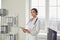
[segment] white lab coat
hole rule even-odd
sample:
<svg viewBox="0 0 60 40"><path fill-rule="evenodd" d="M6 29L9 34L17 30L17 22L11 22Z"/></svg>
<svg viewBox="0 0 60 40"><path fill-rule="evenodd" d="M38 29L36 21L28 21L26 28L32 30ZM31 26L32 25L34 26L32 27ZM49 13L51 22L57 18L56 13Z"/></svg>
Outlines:
<svg viewBox="0 0 60 40"><path fill-rule="evenodd" d="M26 29L28 29L31 33L30 34L29 33L26 33L26 40L37 40L37 34L38 34L40 28L40 22L39 19L36 21L37 17L33 21L31 21L31 18L29 22L27 23ZM36 21L36 22L35 21ZM35 23L35 24L34 24Z"/></svg>

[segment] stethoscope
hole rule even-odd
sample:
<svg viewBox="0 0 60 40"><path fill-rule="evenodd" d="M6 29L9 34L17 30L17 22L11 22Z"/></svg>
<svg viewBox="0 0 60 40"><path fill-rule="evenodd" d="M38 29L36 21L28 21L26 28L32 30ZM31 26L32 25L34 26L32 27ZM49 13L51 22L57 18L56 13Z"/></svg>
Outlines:
<svg viewBox="0 0 60 40"><path fill-rule="evenodd" d="M34 25L35 25L38 19L37 17L34 23ZM31 18L28 23L33 20Z"/></svg>
<svg viewBox="0 0 60 40"><path fill-rule="evenodd" d="M35 25L38 19L39 18L37 18L34 23L34 25Z"/></svg>

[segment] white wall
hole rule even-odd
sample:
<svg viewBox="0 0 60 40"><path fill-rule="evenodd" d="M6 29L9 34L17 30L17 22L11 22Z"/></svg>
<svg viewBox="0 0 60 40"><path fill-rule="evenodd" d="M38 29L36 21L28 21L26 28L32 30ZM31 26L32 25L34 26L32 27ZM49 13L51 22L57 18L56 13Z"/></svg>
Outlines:
<svg viewBox="0 0 60 40"><path fill-rule="evenodd" d="M24 26L25 28L25 10L26 0L2 0L2 8L9 10L8 11L8 15L6 16L18 16L18 21L19 19L18 23L19 21L18 26ZM21 31L19 31L18 36L18 40L24 40L25 37L23 32Z"/></svg>
<svg viewBox="0 0 60 40"><path fill-rule="evenodd" d="M1 8L1 0L0 1L0 10Z"/></svg>

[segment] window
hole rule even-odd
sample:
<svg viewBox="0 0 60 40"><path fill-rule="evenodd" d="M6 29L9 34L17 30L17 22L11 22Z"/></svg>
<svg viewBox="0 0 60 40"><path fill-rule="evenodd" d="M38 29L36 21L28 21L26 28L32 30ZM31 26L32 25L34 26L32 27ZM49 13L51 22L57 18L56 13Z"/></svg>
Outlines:
<svg viewBox="0 0 60 40"><path fill-rule="evenodd" d="M57 9L56 0L49 0L49 10L50 10L49 14L49 18L56 18L56 14L57 10L55 9ZM54 15L55 15L55 16L54 17Z"/></svg>
<svg viewBox="0 0 60 40"><path fill-rule="evenodd" d="M31 8L37 8L38 10L38 17L42 19L45 19L46 15L45 16L46 11L45 13L46 8L45 10L46 5L45 4L45 0L32 0L31 3Z"/></svg>
<svg viewBox="0 0 60 40"><path fill-rule="evenodd" d="M49 0L49 11L50 9L49 13L49 17L50 19L53 18L58 18L59 20L60 16L60 0Z"/></svg>
<svg viewBox="0 0 60 40"><path fill-rule="evenodd" d="M60 31L60 0L49 0L49 19L51 19L52 20L52 19L56 19L55 21L57 21L57 23L56 24L57 26L55 27L57 30ZM54 20L53 20L54 21Z"/></svg>
<svg viewBox="0 0 60 40"><path fill-rule="evenodd" d="M58 0L58 18L60 18L60 0Z"/></svg>

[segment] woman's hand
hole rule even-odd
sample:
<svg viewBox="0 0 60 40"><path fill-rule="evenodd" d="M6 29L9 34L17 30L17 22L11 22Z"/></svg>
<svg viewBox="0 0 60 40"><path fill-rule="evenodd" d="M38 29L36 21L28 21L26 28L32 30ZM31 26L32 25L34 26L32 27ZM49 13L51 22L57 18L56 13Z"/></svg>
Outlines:
<svg viewBox="0 0 60 40"><path fill-rule="evenodd" d="M26 31L27 33L31 33L30 32L27 28Z"/></svg>
<svg viewBox="0 0 60 40"><path fill-rule="evenodd" d="M26 33L26 29L23 29L23 32Z"/></svg>
<svg viewBox="0 0 60 40"><path fill-rule="evenodd" d="M23 32L25 33L29 33L31 32L27 29L23 29Z"/></svg>

